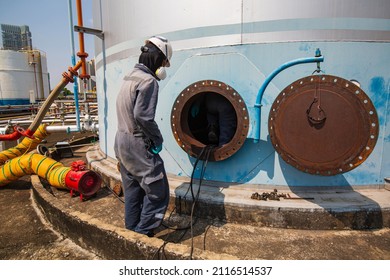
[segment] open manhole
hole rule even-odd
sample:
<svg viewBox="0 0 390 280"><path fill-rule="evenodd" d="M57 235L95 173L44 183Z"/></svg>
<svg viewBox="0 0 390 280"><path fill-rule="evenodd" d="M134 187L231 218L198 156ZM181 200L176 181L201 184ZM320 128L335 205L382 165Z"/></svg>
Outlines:
<svg viewBox="0 0 390 280"><path fill-rule="evenodd" d="M230 157L238 151L245 142L249 128L249 118L247 108L243 99L235 89L228 85L222 82L214 80L203 80L194 83L185 88L177 97L172 108L171 115L171 126L173 134L179 146L189 155L195 157L199 157L203 148L209 145L214 146L208 159L211 161L220 161ZM211 131L216 134L217 140L210 136ZM216 122L216 128L212 123Z"/></svg>
<svg viewBox="0 0 390 280"><path fill-rule="evenodd" d="M272 143L275 149L286 162L296 168L307 173L328 176L346 172L352 170L366 160L374 148L378 137L379 125L376 111L370 99L362 89L355 83L336 76L324 75L313 75L298 80L289 85L277 96L270 110L268 127Z"/></svg>

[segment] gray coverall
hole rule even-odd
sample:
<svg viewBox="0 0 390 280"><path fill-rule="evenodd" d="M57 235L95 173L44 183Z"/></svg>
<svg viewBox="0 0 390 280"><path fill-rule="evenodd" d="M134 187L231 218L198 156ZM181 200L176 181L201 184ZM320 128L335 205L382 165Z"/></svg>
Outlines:
<svg viewBox="0 0 390 280"><path fill-rule="evenodd" d="M236 120L236 116L234 108L228 100L220 95L213 94L215 95L206 95L205 100L207 111L207 120L209 125L217 125L219 128L219 138L218 145L221 146L228 143L233 137L235 133L237 121Z"/></svg>
<svg viewBox="0 0 390 280"><path fill-rule="evenodd" d="M124 77L124 81L116 101L118 128L115 138L114 148L116 156L119 161L125 200L125 228L145 234L149 234L152 230L161 224L169 202L169 186L163 162L160 156L150 151L151 145L157 146L162 144L163 139L157 124L154 120L159 88L157 80L151 71L142 64L137 64L132 72Z"/></svg>

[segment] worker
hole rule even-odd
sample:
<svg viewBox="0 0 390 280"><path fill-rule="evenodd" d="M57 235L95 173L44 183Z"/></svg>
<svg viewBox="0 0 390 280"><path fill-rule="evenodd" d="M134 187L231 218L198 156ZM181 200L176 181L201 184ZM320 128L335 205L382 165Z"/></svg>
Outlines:
<svg viewBox="0 0 390 280"><path fill-rule="evenodd" d="M214 145L218 146L222 146L230 142L234 135L236 131L237 123L237 119L235 111L233 106L226 98L219 94L213 93L207 93L202 97L198 98L194 103L191 108L191 115L194 119L198 115L203 105L206 110L207 124L207 133L208 143Z"/></svg>
<svg viewBox="0 0 390 280"><path fill-rule="evenodd" d="M131 72L125 76L116 101L118 127L115 139L114 150L119 163L124 193L125 209L125 228L150 236L154 235L153 230L160 226L166 211L169 201L169 185L163 161L159 154L162 149L163 138L157 124L154 120L158 98L159 88L158 82L166 77L165 67L169 67L172 54L172 46L165 37L156 36L145 41L145 45L141 47L141 53L139 57L139 61Z"/></svg>

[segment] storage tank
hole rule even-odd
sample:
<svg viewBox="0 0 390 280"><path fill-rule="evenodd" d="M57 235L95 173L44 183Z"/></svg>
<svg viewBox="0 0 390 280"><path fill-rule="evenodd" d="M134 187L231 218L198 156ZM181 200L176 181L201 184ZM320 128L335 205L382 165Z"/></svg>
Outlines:
<svg viewBox="0 0 390 280"><path fill-rule="evenodd" d="M167 172L172 176L190 177L196 159L206 144L190 117L190 108L198 100L207 96L223 97L231 104L236 114L234 135L227 145L217 148L212 152L204 175L206 180L237 184L269 186L320 187L377 186L386 184L384 178L390 177L389 91L390 87L390 2L386 0L350 0L340 1L298 0L294 1L284 0L147 1L94 1L94 27L104 32L104 40L95 38L96 76L99 110L100 150L114 162L114 138L117 128L115 101L124 77L137 62L141 47L150 36L159 35L169 38L174 50L167 78L160 82L160 91L156 119L164 138L162 155ZM299 59L322 57L324 62L288 64Z"/></svg>
<svg viewBox="0 0 390 280"><path fill-rule="evenodd" d="M0 50L0 105L23 105L33 103L39 99L43 99L49 95L49 76L47 68L47 62L46 55L38 50L24 51Z"/></svg>

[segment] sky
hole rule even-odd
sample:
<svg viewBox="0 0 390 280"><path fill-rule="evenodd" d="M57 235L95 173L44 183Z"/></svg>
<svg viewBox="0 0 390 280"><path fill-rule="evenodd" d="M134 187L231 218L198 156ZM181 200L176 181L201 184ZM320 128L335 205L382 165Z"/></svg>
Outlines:
<svg viewBox="0 0 390 280"><path fill-rule="evenodd" d="M50 84L52 89L61 81L63 72L67 71L68 67L72 66L71 53L71 35L69 17L68 0L0 0L0 24L23 25L28 25L32 34L32 43L34 49L38 49L46 53L47 58L48 70L50 74ZM83 22L83 26L94 28L92 17L92 0L82 0ZM87 60L94 59L94 54L93 35L84 34L85 50L88 54ZM76 0L71 0L73 11L73 25L77 25ZM75 46L75 53L79 52L78 33L73 31ZM67 88L73 90L73 85L68 85ZM1 35L0 36L0 46L2 46Z"/></svg>

